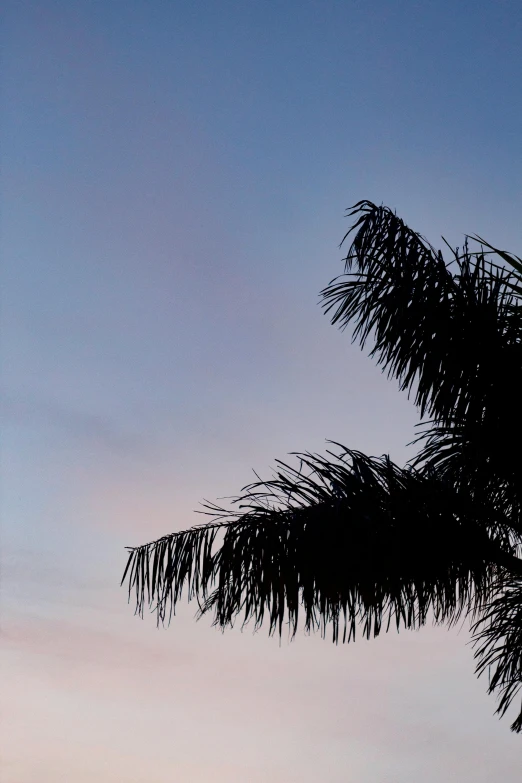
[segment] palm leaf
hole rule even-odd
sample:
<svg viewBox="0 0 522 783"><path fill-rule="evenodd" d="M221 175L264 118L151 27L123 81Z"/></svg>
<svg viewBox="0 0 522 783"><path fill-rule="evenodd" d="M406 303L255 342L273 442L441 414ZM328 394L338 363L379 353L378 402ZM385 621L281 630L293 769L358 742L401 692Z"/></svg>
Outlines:
<svg viewBox="0 0 522 783"><path fill-rule="evenodd" d="M493 253L497 255L514 268L519 275L522 274L522 259L514 254L504 251L498 249L476 234L473 238L481 244L490 249ZM522 289L519 289L518 293L522 293Z"/></svg>
<svg viewBox="0 0 522 783"><path fill-rule="evenodd" d="M511 578L505 583L501 592L489 605L481 618L474 626L474 643L476 648L475 657L478 661L477 674L490 673L488 693L499 692L499 705L497 711L501 717L505 714L518 692L522 687L522 579ZM522 703L521 710L511 727L513 731L522 732Z"/></svg>
<svg viewBox="0 0 522 783"><path fill-rule="evenodd" d="M446 264L441 252L436 250L388 209L365 201L356 205L350 214L359 216L343 241L356 232L345 259L345 275L332 281L322 293L325 310L332 313L332 323L344 328L354 322L354 337L364 346L371 334L376 342L371 353L389 374L399 380L402 390L415 389L415 402L420 408L422 417L427 414L443 422L453 417L480 419L492 389L491 379L503 368L510 365L503 349L515 345L520 348L520 318L513 329L512 319L515 302L508 272L487 261L485 256L478 258L465 247L464 252L453 251L451 264ZM452 264L455 268L455 275L449 270Z"/></svg>
<svg viewBox="0 0 522 783"><path fill-rule="evenodd" d="M130 595L135 594L137 612L142 613L147 604L155 610L160 622L170 619L185 589L188 599L197 598L201 613L214 612L214 623L225 629L238 617L259 627L267 618L270 631L281 633L285 622L294 634L302 612L305 630L331 628L334 640L352 638L358 625L366 636L376 635L390 626L413 628L424 624L430 611L437 622L453 622L464 612L476 611L490 596L494 579L489 566L496 550L494 545L450 485L410 469L400 469L387 458L373 459L345 449L338 458L301 454L298 469L281 463L273 479L251 485L235 502L239 510L228 511L209 505L206 512L218 515L211 523L172 535L130 551L127 575ZM216 540L219 533L223 535L219 547Z"/></svg>

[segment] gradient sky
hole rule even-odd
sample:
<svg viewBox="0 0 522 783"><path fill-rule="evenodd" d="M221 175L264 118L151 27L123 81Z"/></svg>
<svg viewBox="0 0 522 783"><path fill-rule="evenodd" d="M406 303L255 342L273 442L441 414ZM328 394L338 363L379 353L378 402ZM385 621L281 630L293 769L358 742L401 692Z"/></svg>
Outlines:
<svg viewBox="0 0 522 783"><path fill-rule="evenodd" d="M136 619L118 582L125 560L124 548L201 521L193 512L200 500L232 495L252 478L252 468L268 476L273 459L298 449L324 450L327 437L360 450L406 460L418 415L412 405L344 335L332 328L318 306L318 291L342 269L339 242L348 226L343 211L362 197L388 204L434 243L476 232L514 252L521 253L522 163L522 15L519 1L310 0L267 2L216 0L27 0L4 3L2 122L2 404L2 639L3 643L2 780L6 783L246 783L490 783L519 783L522 766L522 743L495 716L486 681L475 681L467 630L430 629L337 648L317 637L300 636L291 644L237 629L222 635L186 607L168 630L156 630L154 618Z"/></svg>

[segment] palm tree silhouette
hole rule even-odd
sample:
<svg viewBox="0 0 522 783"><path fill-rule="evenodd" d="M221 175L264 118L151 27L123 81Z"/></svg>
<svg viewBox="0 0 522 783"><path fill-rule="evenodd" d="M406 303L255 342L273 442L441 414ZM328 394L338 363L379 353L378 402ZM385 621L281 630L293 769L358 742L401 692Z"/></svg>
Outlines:
<svg viewBox="0 0 522 783"><path fill-rule="evenodd" d="M348 214L356 217L343 242L354 232L345 261L345 273L321 292L324 308L341 329L353 324L353 337L363 347L369 338L375 342L370 355L413 396L424 423L417 458L400 468L386 456L374 458L338 445L324 457L310 453L298 454L296 466L278 462L273 478L246 486L228 509L206 503L203 510L212 516L210 523L179 532L130 550L124 577L140 615L147 604L157 613L158 622L169 622L184 591L199 603L199 615L209 612L222 630L237 621L268 624L269 632L281 634L285 624L293 636L301 619L305 630L330 631L334 642L353 640L357 631L370 638L390 628L419 628L429 620L450 625L466 615L471 621L478 675L489 670L489 691L499 693L498 713L503 716L522 684L522 482L520 456L522 428L522 259L469 236L461 250L452 248L449 261L387 208L362 200ZM522 732L522 710L510 728Z"/></svg>

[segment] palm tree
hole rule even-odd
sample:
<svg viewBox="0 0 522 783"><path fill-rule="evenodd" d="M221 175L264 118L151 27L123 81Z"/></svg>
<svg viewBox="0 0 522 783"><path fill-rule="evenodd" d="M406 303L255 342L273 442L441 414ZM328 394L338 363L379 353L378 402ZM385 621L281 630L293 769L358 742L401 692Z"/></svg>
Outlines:
<svg viewBox="0 0 522 783"><path fill-rule="evenodd" d="M238 619L260 626L265 620L271 633L281 634L285 624L293 636L301 619L304 629L331 633L334 642L354 640L357 631L369 638L389 629L418 628L429 620L450 625L466 615L471 621L478 675L489 670L489 691L499 693L498 713L503 716L522 684L522 492L520 450L522 431L522 259L469 236L461 250L451 248L449 261L389 209L363 200L352 208L354 223L342 242L354 231L345 261L345 273L321 292L323 304L334 325L353 326L353 337L362 347L372 338L371 356L413 396L424 423L417 458L401 468L387 457L373 458L335 444L325 457L309 453L300 454L294 467L279 461L273 478L247 486L228 509L205 503L211 521L130 550L124 577L140 615L148 604L157 614L158 622L169 622L183 593L199 602L199 616L209 612L222 630ZM522 710L510 728L522 732Z"/></svg>

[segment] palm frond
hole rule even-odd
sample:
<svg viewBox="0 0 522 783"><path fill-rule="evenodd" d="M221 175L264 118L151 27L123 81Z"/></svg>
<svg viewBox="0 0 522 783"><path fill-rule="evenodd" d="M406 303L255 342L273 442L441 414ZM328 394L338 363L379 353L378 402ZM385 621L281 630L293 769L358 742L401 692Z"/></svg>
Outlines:
<svg viewBox="0 0 522 783"><path fill-rule="evenodd" d="M425 428L413 442L423 444L419 452L410 462L413 467L422 471L435 473L456 489L466 494L476 510L478 520L480 515L491 539L497 541L505 550L510 548L517 555L522 549L522 489L519 477L519 462L516 458L517 440L517 423L505 422L503 428L498 420L493 428L464 421L451 420L446 427L434 421L421 423Z"/></svg>
<svg viewBox="0 0 522 783"><path fill-rule="evenodd" d="M488 248L492 252L515 269L520 277L522 274L522 259L514 254L509 252L498 249L476 234L475 236L469 238L474 239L482 245ZM522 288L514 285L514 289L518 294L522 294ZM522 282L522 278L519 277L520 282Z"/></svg>
<svg viewBox="0 0 522 783"><path fill-rule="evenodd" d="M375 636L391 626L413 628L423 625L431 611L436 622L454 622L463 613L474 612L489 599L496 576L490 565L494 553L493 544L464 508L451 486L410 469L400 469L387 458L374 459L346 449L338 456L299 455L299 468L280 463L272 480L252 484L235 502L237 510L228 511L210 504L206 510L215 517L211 523L172 535L130 551L127 574L130 595L134 594L138 613L148 604L154 609L160 622L169 621L185 589L188 599L197 598L201 613L214 612L214 623L222 628L232 625L237 617L258 627L267 619L270 631L281 634L285 622L294 635L302 613L305 630L332 628L333 641L353 639L358 625L366 637Z"/></svg>
<svg viewBox="0 0 522 783"><path fill-rule="evenodd" d="M502 717L506 712L518 693L522 688L522 579L511 578L505 582L499 595L489 605L481 618L474 626L475 657L478 661L477 671L479 675L486 673L490 675L488 693L499 692L498 714ZM522 732L522 703L520 712L511 726L513 731Z"/></svg>
<svg viewBox="0 0 522 783"><path fill-rule="evenodd" d="M471 253L467 245L462 252L454 251L449 265L441 254L388 209L364 200L356 205L349 214L359 216L343 240L356 232L345 259L345 274L331 282L321 294L326 312L333 311L332 322L344 328L353 322L355 338L364 346L370 335L374 336L375 344L371 353L389 374L398 379L403 391L416 387L415 400L422 413L444 422L451 417L480 419L492 389L491 378L504 368L516 365L504 349L517 348L516 355L520 361L520 302L511 286L515 275L490 261L485 253ZM513 312L519 316L513 330Z"/></svg>

